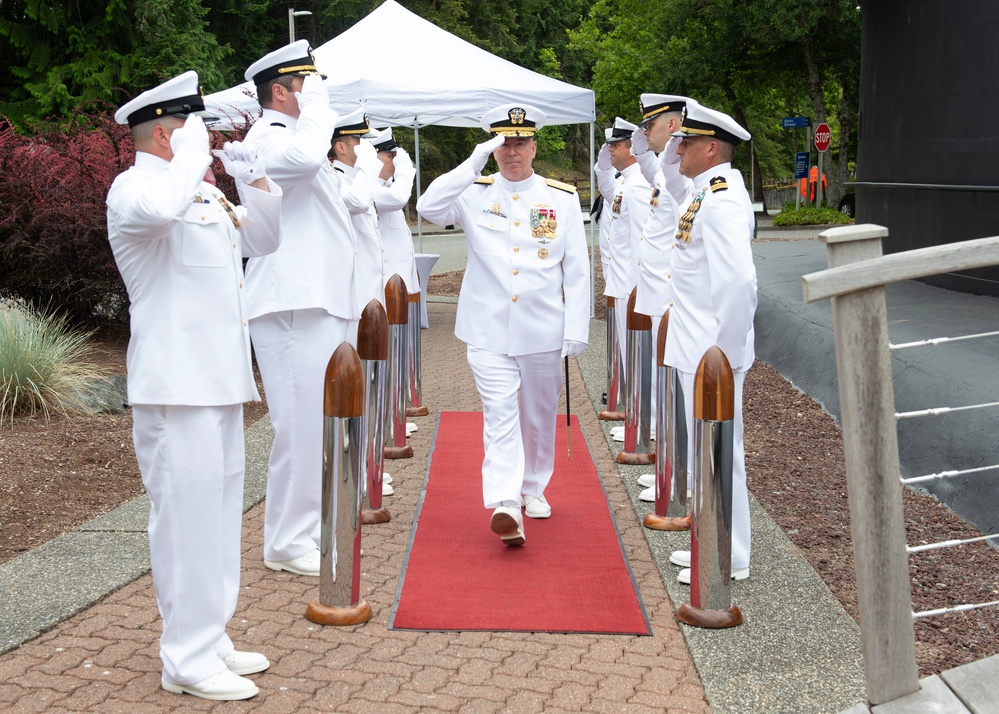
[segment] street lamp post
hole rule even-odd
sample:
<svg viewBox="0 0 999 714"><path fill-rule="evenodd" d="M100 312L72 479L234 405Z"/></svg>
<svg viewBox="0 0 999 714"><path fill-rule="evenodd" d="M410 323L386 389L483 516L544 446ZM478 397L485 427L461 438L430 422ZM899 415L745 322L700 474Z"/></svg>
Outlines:
<svg viewBox="0 0 999 714"><path fill-rule="evenodd" d="M289 43L294 43L296 39L295 22L295 17L312 15L312 11L296 11L292 8L288 8L289 35Z"/></svg>

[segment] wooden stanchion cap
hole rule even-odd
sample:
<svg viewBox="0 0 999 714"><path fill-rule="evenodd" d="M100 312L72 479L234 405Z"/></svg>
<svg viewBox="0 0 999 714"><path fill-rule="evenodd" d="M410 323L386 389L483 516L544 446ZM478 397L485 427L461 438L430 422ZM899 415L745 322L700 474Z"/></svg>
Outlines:
<svg viewBox="0 0 999 714"><path fill-rule="evenodd" d="M626 326L627 330L640 331L651 331L652 327L652 322L650 317L636 312L635 307L637 299L637 286L631 293L628 301L627 312L627 322Z"/></svg>
<svg viewBox="0 0 999 714"><path fill-rule="evenodd" d="M404 280L398 274L394 274L387 282L385 286L385 301L388 323L395 325L406 324L408 321L408 295Z"/></svg>
<svg viewBox="0 0 999 714"><path fill-rule="evenodd" d="M665 352L668 329L669 313L669 308L663 314L657 337L657 353L658 365L663 367L667 366L665 362Z"/></svg>
<svg viewBox="0 0 999 714"><path fill-rule="evenodd" d="M372 299L362 312L358 327L357 352L360 358L366 360L387 360L389 346L388 323L386 311L377 300Z"/></svg>
<svg viewBox="0 0 999 714"><path fill-rule="evenodd" d="M726 421L734 419L734 376L729 362L724 354L717 346L713 346L705 354L700 362L695 376L694 393L694 419L710 421Z"/></svg>
<svg viewBox="0 0 999 714"><path fill-rule="evenodd" d="M363 416L364 407L364 375L361 361L357 353L348 342L343 342L336 350L328 363L324 383L324 415L328 417L337 417L346 418Z"/></svg>
<svg viewBox="0 0 999 714"><path fill-rule="evenodd" d="M614 297L610 296L606 296L606 307L611 308L612 308L616 307L616 302Z"/></svg>

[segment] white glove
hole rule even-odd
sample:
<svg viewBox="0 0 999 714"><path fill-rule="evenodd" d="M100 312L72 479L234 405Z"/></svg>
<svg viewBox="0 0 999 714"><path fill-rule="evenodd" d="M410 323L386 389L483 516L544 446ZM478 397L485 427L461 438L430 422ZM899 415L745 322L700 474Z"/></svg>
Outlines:
<svg viewBox="0 0 999 714"><path fill-rule="evenodd" d="M561 355L563 358L568 357L576 357L582 353L587 347L587 343L573 340L564 340Z"/></svg>
<svg viewBox="0 0 999 714"><path fill-rule="evenodd" d="M359 143L355 147L355 168L363 171L369 175L373 180L378 178L384 165L377 156L377 152L369 139L360 139Z"/></svg>
<svg viewBox="0 0 999 714"><path fill-rule="evenodd" d="M599 150L597 162L595 167L597 171L607 171L613 168L611 161L610 150L610 143L604 143Z"/></svg>
<svg viewBox="0 0 999 714"><path fill-rule="evenodd" d="M395 150L395 154L392 162L394 167L397 171L401 169L409 169L413 168L413 163L411 158L406 150L397 146Z"/></svg>
<svg viewBox="0 0 999 714"><path fill-rule="evenodd" d="M481 173L493 152L505 142L505 136L501 135L497 135L488 141L478 144L474 149L471 155L473 168L477 174Z"/></svg>
<svg viewBox="0 0 999 714"><path fill-rule="evenodd" d="M237 181L246 184L250 184L257 180L265 177L264 163L256 149L248 146L241 142L225 142L222 150L215 150L211 152L221 160L224 170Z"/></svg>
<svg viewBox="0 0 999 714"><path fill-rule="evenodd" d="M680 157L676 152L679 145L682 140L682 137L671 137L666 144L660 158L662 165L665 166L676 164L680 162Z"/></svg>
<svg viewBox="0 0 999 714"><path fill-rule="evenodd" d="M636 156L649 151L649 146L647 138L642 128L638 127L633 131L631 139L632 143L631 149L631 153Z"/></svg>
<svg viewBox="0 0 999 714"><path fill-rule="evenodd" d="M320 106L329 107L329 97L327 85L320 74L309 74L304 78L301 92L294 93L301 111L310 106Z"/></svg>
<svg viewBox="0 0 999 714"><path fill-rule="evenodd" d="M207 129L202 118L194 114L190 114L182 126L173 130L170 139L170 148L175 155L185 151L191 151L205 153L209 152L209 137Z"/></svg>

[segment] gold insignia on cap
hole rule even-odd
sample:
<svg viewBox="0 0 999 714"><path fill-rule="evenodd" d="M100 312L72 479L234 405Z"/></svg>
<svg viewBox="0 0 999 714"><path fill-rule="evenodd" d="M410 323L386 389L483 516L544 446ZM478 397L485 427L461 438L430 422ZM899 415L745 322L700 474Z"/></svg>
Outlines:
<svg viewBox="0 0 999 714"><path fill-rule="evenodd" d="M157 116L162 115L163 113L163 109L158 107L155 111Z"/></svg>
<svg viewBox="0 0 999 714"><path fill-rule="evenodd" d="M523 124L526 116L525 110L518 107L516 107L507 112L512 125L518 125Z"/></svg>

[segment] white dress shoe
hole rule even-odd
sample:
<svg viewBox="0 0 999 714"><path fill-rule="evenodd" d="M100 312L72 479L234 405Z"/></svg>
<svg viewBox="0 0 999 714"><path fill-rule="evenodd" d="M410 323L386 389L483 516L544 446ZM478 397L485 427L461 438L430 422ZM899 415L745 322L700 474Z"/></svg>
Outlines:
<svg viewBox="0 0 999 714"><path fill-rule="evenodd" d="M646 487L650 487L654 486L655 480L655 473L647 473L639 476L637 481L640 486Z"/></svg>
<svg viewBox="0 0 999 714"><path fill-rule="evenodd" d="M393 483L393 479L391 475L389 473L383 472L382 477L383 483L385 483L389 484Z"/></svg>
<svg viewBox="0 0 999 714"><path fill-rule="evenodd" d="M655 502L655 486L649 486L641 491L639 495L639 499L644 502Z"/></svg>
<svg viewBox="0 0 999 714"><path fill-rule="evenodd" d="M610 432L612 436L621 435L623 436L625 427L620 425L618 426L611 426Z"/></svg>
<svg viewBox="0 0 999 714"><path fill-rule="evenodd" d="M163 689L169 692L181 694L185 693L209 700L228 701L248 699L260 693L257 686L250 680L227 669L213 676L194 684L185 685L172 683L165 679L161 679L161 685Z"/></svg>
<svg viewBox="0 0 999 714"><path fill-rule="evenodd" d="M387 482L383 482L382 487L382 496L389 496L394 495L394 488L391 484Z"/></svg>
<svg viewBox="0 0 999 714"><path fill-rule="evenodd" d="M522 502L525 509L525 515L530 518L541 519L549 518L552 512L550 506L543 495L538 497L526 496L522 496Z"/></svg>
<svg viewBox="0 0 999 714"><path fill-rule="evenodd" d="M495 509L491 517L490 527L493 532L499 535L505 545L523 545L526 539L523 528L521 512L519 508L502 506Z"/></svg>
<svg viewBox="0 0 999 714"><path fill-rule="evenodd" d="M418 426L416 423L408 422L407 421L406 426L407 435L411 434L418 431Z"/></svg>
<svg viewBox="0 0 999 714"><path fill-rule="evenodd" d="M612 440L619 443L624 442L624 427L612 427L611 432ZM654 441L656 437L654 429L650 431L650 440Z"/></svg>
<svg viewBox="0 0 999 714"><path fill-rule="evenodd" d="M276 571L287 571L295 574L309 576L318 577L320 573L320 550L317 548L296 558L286 561L270 561L265 559L264 563L267 568Z"/></svg>
<svg viewBox="0 0 999 714"><path fill-rule="evenodd" d="M743 569L733 569L731 572L731 576L732 580L740 581L749 578L750 570L748 567ZM684 568L678 572L678 583L690 585L692 572L691 568Z"/></svg>
<svg viewBox="0 0 999 714"><path fill-rule="evenodd" d="M264 655L259 653L233 650L228 656L222 658L228 670L238 675L246 675L261 672L269 668L270 662Z"/></svg>
<svg viewBox="0 0 999 714"><path fill-rule="evenodd" d="M691 551L687 550L676 550L678 551L673 551L669 559L672 564L679 566L682 568L687 568L691 567Z"/></svg>

